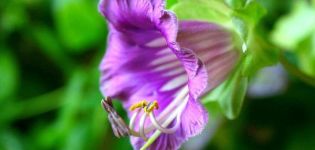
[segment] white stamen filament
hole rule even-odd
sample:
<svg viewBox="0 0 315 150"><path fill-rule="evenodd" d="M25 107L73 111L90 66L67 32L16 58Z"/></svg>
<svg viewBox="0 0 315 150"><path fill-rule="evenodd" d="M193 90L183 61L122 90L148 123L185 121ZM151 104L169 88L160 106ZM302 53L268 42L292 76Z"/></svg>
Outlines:
<svg viewBox="0 0 315 150"><path fill-rule="evenodd" d="M160 130L156 130L151 136L148 140L147 143L146 143L142 146L140 150L145 150L149 146L158 138L161 133L161 131ZM177 115L180 115L179 118L181 115L182 111L183 111L189 99L188 95L185 99L183 104L178 108L181 108L177 110L179 110L178 112L179 114ZM163 127L165 127L169 125L172 121L177 113L174 113L168 118L167 119L163 124Z"/></svg>
<svg viewBox="0 0 315 150"><path fill-rule="evenodd" d="M175 118L177 116L181 117L182 112L187 104L189 98L190 97L186 96L183 103L175 110L175 112L170 115L165 121L162 125L164 127L168 126Z"/></svg>
<svg viewBox="0 0 315 150"><path fill-rule="evenodd" d="M188 92L188 88L186 85L179 93L177 97L160 113L157 120L155 119L158 124L164 124L162 123L166 121L165 120L170 118L169 114L171 114L171 116L175 116L174 117L170 117L172 118L172 120L174 120L176 116L181 114L180 107L182 105L186 106L186 102L185 99L187 96ZM148 133L152 131L157 128L154 124L153 122L146 128L145 129L145 133ZM176 124L172 130L175 132L179 125ZM175 122L180 122L180 117L177 118L179 119ZM184 98L184 102L183 100ZM158 125L160 126L162 125Z"/></svg>
<svg viewBox="0 0 315 150"><path fill-rule="evenodd" d="M132 116L130 120L129 127L131 134L134 136L140 137L140 136L139 132L134 131L134 123L137 117L141 110L139 108Z"/></svg>
<svg viewBox="0 0 315 150"><path fill-rule="evenodd" d="M144 113L141 118L140 121L139 130L140 134L140 138L141 136L146 142L147 140L147 138L145 134L146 134L144 128L145 123L147 116L147 115L148 114Z"/></svg>
<svg viewBox="0 0 315 150"><path fill-rule="evenodd" d="M180 92L176 98L163 110L158 117L159 122L161 122L165 120L167 116L172 112L170 111L174 111L174 107L176 108L175 106L180 104L184 102L182 101L188 93L189 92L188 87L189 86L185 86Z"/></svg>
<svg viewBox="0 0 315 150"><path fill-rule="evenodd" d="M131 117L129 127L132 135L134 136L143 138L146 142L147 138L146 135L156 129L161 132L163 133L170 134L176 132L180 125L181 114L186 105L188 101L188 88L186 85L179 93L175 99L162 111L158 117L157 119L152 111L149 114L145 113L143 113L140 119L139 126L139 132L135 131L134 129L135 121L139 114L141 110L142 109L138 109ZM145 128L145 123L148 116L150 116L150 121L153 123L146 127ZM176 123L173 127L169 128L165 128L175 119L176 117Z"/></svg>
<svg viewBox="0 0 315 150"><path fill-rule="evenodd" d="M132 116L130 120L129 127L131 129L135 128L134 127L134 124L135 120L138 115L140 111L140 109L138 109Z"/></svg>
<svg viewBox="0 0 315 150"><path fill-rule="evenodd" d="M176 125L175 125L171 128L165 128L160 125L156 119L154 114L152 111L150 114L150 119L153 125L159 130L164 133L171 134L169 133L174 133L176 131L180 124L180 115L177 115L176 120Z"/></svg>

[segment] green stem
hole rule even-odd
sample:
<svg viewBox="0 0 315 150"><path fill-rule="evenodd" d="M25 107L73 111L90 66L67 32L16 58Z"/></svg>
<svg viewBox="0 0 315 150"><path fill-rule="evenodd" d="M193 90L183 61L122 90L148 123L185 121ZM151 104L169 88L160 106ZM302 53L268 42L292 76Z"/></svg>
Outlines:
<svg viewBox="0 0 315 150"><path fill-rule="evenodd" d="M288 61L285 57L283 51L280 55L280 61L281 63L285 68L287 70L295 76L297 77L303 81L313 86L315 86L315 78L312 77L306 74L299 69Z"/></svg>
<svg viewBox="0 0 315 150"><path fill-rule="evenodd" d="M161 133L160 131L155 131L154 133L148 140L141 148L140 150L145 150L152 144L153 144L154 141L158 138Z"/></svg>

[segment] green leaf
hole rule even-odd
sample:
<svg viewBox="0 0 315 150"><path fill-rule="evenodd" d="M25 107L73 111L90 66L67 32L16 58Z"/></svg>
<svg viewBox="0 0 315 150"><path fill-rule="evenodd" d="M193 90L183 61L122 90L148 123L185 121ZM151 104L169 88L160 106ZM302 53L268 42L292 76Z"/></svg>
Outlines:
<svg viewBox="0 0 315 150"><path fill-rule="evenodd" d="M280 55L280 61L281 63L287 71L300 79L300 80L313 86L315 86L315 78L311 76L310 76L304 72L299 68L295 65L298 65L294 63L296 63L296 55L295 55L291 52L286 52L282 51L282 53Z"/></svg>
<svg viewBox="0 0 315 150"><path fill-rule="evenodd" d="M90 47L97 43L99 40L103 40L106 34L104 20L101 16L97 11L96 5L95 1L93 2L86 0L54 0L53 11L54 17L56 22L59 35L63 42L68 48L72 52L79 52L85 50Z"/></svg>
<svg viewBox="0 0 315 150"><path fill-rule="evenodd" d="M248 79L247 77L243 77L240 72L236 72L229 80L228 79L226 85L224 85L226 89L225 90L222 94L223 94L219 101L218 101L225 114L229 119L233 119L237 117L240 112L244 98L246 93L248 81Z"/></svg>
<svg viewBox="0 0 315 150"><path fill-rule="evenodd" d="M234 25L234 28L236 32L242 40L243 43L247 43L248 37L249 32L252 30L249 26L245 21L238 17L232 17L232 21ZM245 49L242 50L245 51Z"/></svg>
<svg viewBox="0 0 315 150"><path fill-rule="evenodd" d="M296 58L296 63L300 70L306 74L311 76L315 76L315 9L306 1L296 1L294 4L293 10L287 15L279 20L274 31L272 33L272 39L274 43L283 48L290 51L295 54Z"/></svg>
<svg viewBox="0 0 315 150"><path fill-rule="evenodd" d="M248 41L254 29L263 16L266 14L266 10L256 1L248 1L244 7L242 8L238 8L234 9L232 16L232 18L235 29L243 41L248 44Z"/></svg>
<svg viewBox="0 0 315 150"><path fill-rule="evenodd" d="M210 116L211 116L212 119L216 119L221 118L223 114L222 113L221 108L218 102L217 101L213 101L205 103L204 102L204 97L203 99L202 103L203 102L205 107L208 111Z"/></svg>
<svg viewBox="0 0 315 150"><path fill-rule="evenodd" d="M65 143L64 147L60 148L63 150L84 150L85 146L83 145L88 143L86 141L87 135L87 127L88 127L86 123L81 121L82 122L78 122L70 129L69 133L70 132L67 137L63 142L65 142Z"/></svg>
<svg viewBox="0 0 315 150"><path fill-rule="evenodd" d="M5 7L4 8L0 7L0 9L3 9L0 12L0 30L3 30L2 33L1 33L2 35L4 30L5 34L7 32L13 32L20 28L21 28L26 25L28 17L22 1L20 1L14 0L16 1L11 1L5 2L7 1L3 1L0 3L4 3Z"/></svg>
<svg viewBox="0 0 315 150"><path fill-rule="evenodd" d="M291 13L284 17L280 19L277 23L274 31L273 32L271 37L273 42L278 45L284 48L289 50L293 50L298 46L299 42L300 42L309 36L314 32L315 22L315 9L310 6L306 1L296 1L296 2L293 9Z"/></svg>
<svg viewBox="0 0 315 150"><path fill-rule="evenodd" d="M210 0L212 1L204 0L180 0L179 2L174 5L171 9L172 10L176 13L177 17L182 20L199 20L211 22L219 24L225 26L231 26L231 22L229 18L229 14L231 14L231 9L224 3L218 0Z"/></svg>
<svg viewBox="0 0 315 150"><path fill-rule="evenodd" d="M252 1L248 1L244 7L242 8L234 9L234 14L232 15L240 17L245 20L248 24L255 25L259 22L264 15L266 15L267 11L266 10L261 4L254 0Z"/></svg>
<svg viewBox="0 0 315 150"><path fill-rule="evenodd" d="M15 59L14 58L14 57L10 51L3 48L0 48L0 86L1 84L0 93L0 102L4 101L7 98L14 93L17 87L18 83L19 76L18 67Z"/></svg>
<svg viewBox="0 0 315 150"><path fill-rule="evenodd" d="M314 76L315 76L315 48L314 43L315 37L315 33L314 31L314 35L309 37L303 41L297 46L297 50L296 54L298 58L298 65L302 71L309 75Z"/></svg>
<svg viewBox="0 0 315 150"><path fill-rule="evenodd" d="M169 8L170 8L177 3L178 0L167 0L167 4L166 7Z"/></svg>
<svg viewBox="0 0 315 150"><path fill-rule="evenodd" d="M232 119L236 118L240 112L242 105L247 89L248 81L248 77L242 75L242 70L243 69L239 68L238 69L234 71L234 73L230 75L228 79L212 91L205 97L203 99L203 103L206 103L216 101L218 102L220 106L223 113L227 118Z"/></svg>
<svg viewBox="0 0 315 150"><path fill-rule="evenodd" d="M251 40L248 45L250 50L245 54L245 60L243 64L242 69L243 75L249 76L254 74L260 69L264 67L273 65L277 63L278 63L279 57L279 49L276 48L269 43L261 37L256 35L259 35L259 33L254 33L251 39Z"/></svg>
<svg viewBox="0 0 315 150"><path fill-rule="evenodd" d="M71 74L73 70L71 70L75 68L74 62L71 59L67 57L66 53L64 52L64 48L62 47L60 42L57 37L51 29L45 26L37 25L35 26L33 26L32 33L34 39L36 43L40 48L44 54L52 60L55 61L53 62L59 66L64 73Z"/></svg>
<svg viewBox="0 0 315 150"><path fill-rule="evenodd" d="M64 143L68 137L72 130L78 122L78 117L84 94L84 86L86 83L86 73L82 70L76 70L68 81L61 99L59 100L63 100L63 104L59 111L59 113L56 121L52 124L43 130L43 132L37 137L38 143L42 144L42 147L46 149L54 147L56 149L60 149L64 147L66 143Z"/></svg>
<svg viewBox="0 0 315 150"><path fill-rule="evenodd" d="M238 9L244 7L244 6L246 2L246 0L225 0L225 1L230 7L234 9Z"/></svg>
<svg viewBox="0 0 315 150"><path fill-rule="evenodd" d="M245 59L242 68L242 74L245 76L249 76L254 74L263 67L267 66L272 65L278 62L278 55L279 51L275 48L266 40L261 37L265 34L258 32L258 25L262 17L266 14L266 10L261 4L253 0L249 0L245 3L244 7L235 9L232 15L232 19L234 24L235 30L243 41L242 49L244 53Z"/></svg>
<svg viewBox="0 0 315 150"><path fill-rule="evenodd" d="M24 148L22 143L21 142L19 134L18 134L11 130L5 129L1 130L0 131L0 149L7 150L23 150Z"/></svg>

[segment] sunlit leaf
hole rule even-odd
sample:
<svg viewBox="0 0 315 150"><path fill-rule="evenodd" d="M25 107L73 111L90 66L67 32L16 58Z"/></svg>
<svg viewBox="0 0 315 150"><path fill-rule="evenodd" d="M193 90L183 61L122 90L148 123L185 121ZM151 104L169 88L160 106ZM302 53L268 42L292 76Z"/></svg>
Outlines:
<svg viewBox="0 0 315 150"><path fill-rule="evenodd" d="M282 18L277 22L275 30L273 31L272 38L273 42L282 47L288 50L294 50L300 42L308 36L309 36L314 32L315 26L315 9L310 6L310 5L305 2L307 1L296 1L294 8L291 13L286 16Z"/></svg>
<svg viewBox="0 0 315 150"><path fill-rule="evenodd" d="M297 59L296 60L297 67L305 73L312 76L315 76L315 48L314 44L315 30L315 9L310 6L308 2L304 1L298 1L294 3L293 10L289 14L282 18L277 22L275 30L273 31L272 38L273 42L279 46L294 53Z"/></svg>
<svg viewBox="0 0 315 150"><path fill-rule="evenodd" d="M252 33L255 27L262 17L266 14L266 10L256 1L249 1L244 7L240 8L234 9L232 16L232 18L235 29L244 42L248 44L249 36L254 33Z"/></svg>
<svg viewBox="0 0 315 150"><path fill-rule="evenodd" d="M225 1L228 5L234 9L238 9L244 7L245 4L247 0L225 0Z"/></svg>
<svg viewBox="0 0 315 150"><path fill-rule="evenodd" d="M306 74L311 75L315 77L315 56L314 37L315 33L314 31L314 35L307 38L298 45L296 50L297 52L296 54L298 58L298 65L302 71L304 71Z"/></svg>
<svg viewBox="0 0 315 150"><path fill-rule="evenodd" d="M216 0L210 0L212 1L204 0L180 0L171 8L176 14L179 19L184 20L190 19L193 20L198 20L207 21L220 24L226 26L231 26L231 22L229 18L229 13L230 15L231 11L222 1Z"/></svg>
<svg viewBox="0 0 315 150"><path fill-rule="evenodd" d="M174 4L176 4L178 0L167 0L166 5L167 3L166 7L167 5L167 8L171 8Z"/></svg>

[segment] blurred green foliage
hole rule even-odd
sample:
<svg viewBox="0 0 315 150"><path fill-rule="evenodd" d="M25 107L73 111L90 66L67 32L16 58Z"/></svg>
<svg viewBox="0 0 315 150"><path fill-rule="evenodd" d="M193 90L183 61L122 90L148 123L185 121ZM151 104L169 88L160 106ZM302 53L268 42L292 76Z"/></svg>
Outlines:
<svg viewBox="0 0 315 150"><path fill-rule="evenodd" d="M104 19L97 11L97 0L2 0L0 4L0 144L0 150L29 150L45 149L50 150L127 149L131 149L128 138L117 139L113 135L106 119L107 115L102 109L100 103L101 95L99 89L99 74L98 67L106 46L107 27ZM314 19L315 1L303 0L299 1L289 0L285 2L270 0L259 0L255 3L250 0L225 0L227 5L211 5L214 9L230 8L234 18L234 27L238 29L240 36L249 47L256 50L246 60L242 71L247 72L252 69L251 65L261 67L276 63L279 57L283 57L285 65L291 74L287 91L281 94L266 98L253 98L247 97L242 112L240 108L247 84L237 72L230 81L233 87L222 87L216 90L226 90L227 94L223 95L217 94L222 100L221 106L226 107L232 118L241 111L239 118L232 120L221 119L221 124L212 140L206 143L206 149L286 149L290 150L303 149L315 149L313 140L315 133L315 89L311 86L314 82L315 70L315 38ZM210 14L212 21L223 22L231 20L230 16L221 19L227 12L219 13L201 8L196 5L190 9L201 9L187 15L197 15L200 19ZM180 8L189 9L187 0L169 0L167 8L173 8L180 17L188 14ZM215 117L208 120L218 121L219 115L219 106L211 101L206 106ZM125 114L120 103L115 101L115 105L120 114ZM230 94L240 96L233 100L225 97ZM280 56L276 53L278 49L284 54ZM248 36L254 40L248 42ZM182 1L180 5L175 4Z"/></svg>
<svg viewBox="0 0 315 150"><path fill-rule="evenodd" d="M294 3L292 10L278 21L272 35L272 38L274 42L285 49L294 53L296 58L296 62L299 67L306 73L310 75L315 76L315 35L315 8L310 5L310 2L306 1L299 1Z"/></svg>

